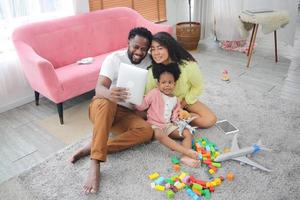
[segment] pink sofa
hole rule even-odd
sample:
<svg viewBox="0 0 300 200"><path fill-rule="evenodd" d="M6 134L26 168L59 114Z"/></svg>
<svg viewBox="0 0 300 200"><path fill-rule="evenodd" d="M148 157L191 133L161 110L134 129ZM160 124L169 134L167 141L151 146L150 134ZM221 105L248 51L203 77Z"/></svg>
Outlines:
<svg viewBox="0 0 300 200"><path fill-rule="evenodd" d="M148 28L153 33L163 31L172 32L171 26L155 24L143 18L140 14L133 10L128 8L112 8L69 17L29 24L20 27L15 30L13 34L13 41L28 81L35 93L35 99L38 106L39 94L41 94L57 104L58 111L61 124L63 124L63 102L69 99L92 90L95 88L99 72L103 61L106 56L113 51L127 47L128 35L129 31L134 27L141 26ZM94 57L94 63L87 65L79 65L75 62L85 57Z"/></svg>

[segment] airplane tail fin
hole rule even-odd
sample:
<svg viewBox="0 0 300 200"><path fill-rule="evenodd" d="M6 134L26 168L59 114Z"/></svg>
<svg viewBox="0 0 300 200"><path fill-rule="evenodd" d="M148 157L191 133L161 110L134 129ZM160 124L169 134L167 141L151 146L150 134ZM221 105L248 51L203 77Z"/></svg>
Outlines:
<svg viewBox="0 0 300 200"><path fill-rule="evenodd" d="M266 151L271 151L273 150L266 147L262 144L261 139L259 139L259 142L258 140L257 145L259 145L260 149Z"/></svg>
<svg viewBox="0 0 300 200"><path fill-rule="evenodd" d="M260 146L261 149L265 151L270 151L271 152L273 150L264 146Z"/></svg>

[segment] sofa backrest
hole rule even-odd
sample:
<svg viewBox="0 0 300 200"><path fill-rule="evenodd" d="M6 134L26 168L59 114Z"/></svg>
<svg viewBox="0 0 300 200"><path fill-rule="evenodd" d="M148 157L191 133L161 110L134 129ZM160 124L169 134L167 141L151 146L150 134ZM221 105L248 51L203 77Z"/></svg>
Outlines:
<svg viewBox="0 0 300 200"><path fill-rule="evenodd" d="M111 8L113 9L101 10L79 15L29 24L18 28L14 31L13 38L15 45L18 45L18 42L23 42L31 46L36 53L42 57L48 60L53 64L54 68L58 68L75 62L82 58L98 55L116 50L127 46L127 39L129 31L134 27L137 26L137 22L142 16L132 9L126 8Z"/></svg>

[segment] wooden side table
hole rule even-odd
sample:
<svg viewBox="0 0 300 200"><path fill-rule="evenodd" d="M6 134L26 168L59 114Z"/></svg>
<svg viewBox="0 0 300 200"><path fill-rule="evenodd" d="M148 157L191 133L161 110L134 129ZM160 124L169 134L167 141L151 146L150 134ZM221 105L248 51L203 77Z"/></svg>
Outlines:
<svg viewBox="0 0 300 200"><path fill-rule="evenodd" d="M242 12L239 16L239 17L243 24L243 28L246 32L252 29L252 33L250 39L249 48L247 54L248 59L246 67L249 68L252 56L257 33L259 25L261 25L263 33L268 34L266 33L274 32L275 57L275 62L278 62L277 47L277 34L276 30L281 27L285 26L289 21L289 17L287 12L285 11L251 11L245 10L247 11L242 11Z"/></svg>

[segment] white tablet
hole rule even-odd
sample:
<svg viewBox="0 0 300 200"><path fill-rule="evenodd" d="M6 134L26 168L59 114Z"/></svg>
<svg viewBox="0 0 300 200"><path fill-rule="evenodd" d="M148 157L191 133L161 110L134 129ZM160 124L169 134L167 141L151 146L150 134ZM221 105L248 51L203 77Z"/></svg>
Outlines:
<svg viewBox="0 0 300 200"><path fill-rule="evenodd" d="M136 66L123 63L121 63L120 66L118 77L116 85L118 87L123 87L128 88L130 93L130 98L126 101L136 105L140 105L142 103L147 77L147 70L136 67Z"/></svg>

